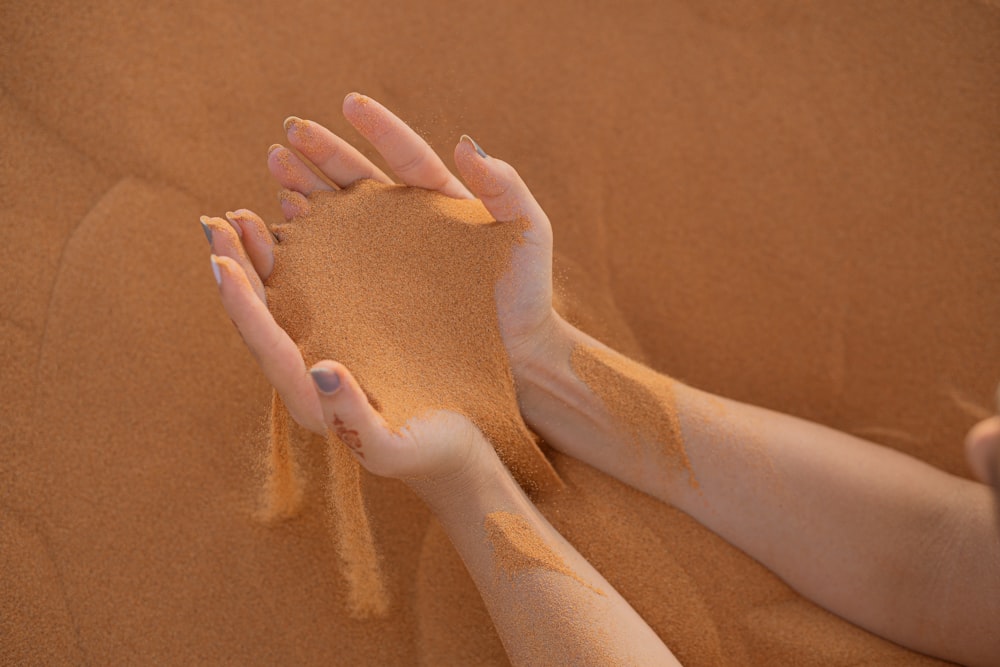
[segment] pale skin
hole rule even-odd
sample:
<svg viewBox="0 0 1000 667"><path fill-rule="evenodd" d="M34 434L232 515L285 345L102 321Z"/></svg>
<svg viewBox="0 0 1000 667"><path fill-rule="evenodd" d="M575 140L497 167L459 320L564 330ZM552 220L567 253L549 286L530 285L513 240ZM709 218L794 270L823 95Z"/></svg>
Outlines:
<svg viewBox="0 0 1000 667"><path fill-rule="evenodd" d="M377 102L352 94L344 102L344 115L377 150L402 183L458 197L478 197L498 221L526 218L531 224L496 292L500 328L517 384L519 403L525 420L554 447L684 511L774 571L801 594L851 622L909 648L965 664L996 664L1000 659L1000 543L996 510L1000 481L1000 416L979 423L967 437L966 452L979 483L952 476L904 455L826 427L718 397L674 383L679 420L697 489L661 442L644 440L637 451L625 448L630 436L593 391L574 374L569 355L578 343L616 353L563 321L552 309L550 223L512 166L483 154L465 137L453 155L464 185L419 136ZM591 615L610 630L599 649L629 664L678 664L667 648L631 608L544 519L522 493L475 428L458 415L440 413L412 421L398 435L390 432L344 367L326 360L307 370L296 346L272 319L265 305L263 285L273 265L273 237L258 216L244 209L223 219L207 217L222 301L264 371L297 421L317 433L344 427L358 431L366 469L376 474L399 478L411 485L441 521L477 584L514 664L526 664L544 648L585 661L590 652L558 622L562 603ZM311 191L345 186L364 177L391 183L388 176L342 139L313 122L290 119L285 124L292 150L274 146L267 157L270 171L284 188L282 209L289 220L306 211ZM498 508L522 514L585 582L607 594L602 597L567 577L542 570L499 589L491 550L481 536L484 516ZM525 609L532 609L535 647L517 629ZM323 377L338 385L331 394L319 390ZM326 178L314 175L304 161L310 161Z"/></svg>
<svg viewBox="0 0 1000 667"><path fill-rule="evenodd" d="M453 542L483 598L513 665L592 664L679 665L669 649L613 587L554 529L527 498L475 426L463 416L444 411L414 417L396 434L373 408L347 368L329 359L307 369L296 345L276 323L267 308L264 285L272 269L274 238L262 220L250 211L241 210L221 218L202 218L213 250L212 263L225 309L295 420L317 434L336 433L364 467L374 474L403 480L425 501ZM419 136L375 101L350 94L344 102L344 116L373 144L402 183L464 198L479 197L497 220L513 220L531 197L516 173L505 163L480 156L471 140L464 138L455 149L456 161L465 172L472 192L453 175ZM343 140L315 123L290 118L286 125L290 143L302 157L283 147L271 147L268 159L270 170L287 190L280 195L283 212L290 221L309 210L306 195L318 189L342 188L364 177L391 184L389 177ZM495 557L483 528L488 514L500 511L520 515L584 584L564 574L540 568L518 573L512 579ZM530 232L524 248L545 262L550 260L551 232ZM506 315L505 331L527 330L534 324L524 317L529 308ZM326 178L315 177L302 160L309 160ZM551 295L547 287L538 302L549 308ZM535 308L533 314L544 320L544 308ZM567 617L579 621L575 632ZM589 631L601 626L603 633Z"/></svg>

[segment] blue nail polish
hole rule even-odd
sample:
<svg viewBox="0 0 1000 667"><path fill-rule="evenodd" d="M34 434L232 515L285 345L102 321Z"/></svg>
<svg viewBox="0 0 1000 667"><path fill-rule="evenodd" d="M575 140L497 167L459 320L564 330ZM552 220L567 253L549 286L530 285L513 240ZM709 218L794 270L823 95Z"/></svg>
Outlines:
<svg viewBox="0 0 1000 667"><path fill-rule="evenodd" d="M212 269L214 277L217 283L217 285L221 284L221 274L220 269L215 259L214 254L210 259Z"/></svg>
<svg viewBox="0 0 1000 667"><path fill-rule="evenodd" d="M323 368L316 368L309 371L313 380L320 392L327 394L331 394L335 392L340 388L341 384L339 376L336 372Z"/></svg>
<svg viewBox="0 0 1000 667"><path fill-rule="evenodd" d="M469 135L463 135L462 139L467 139L473 146L476 151L480 156L484 158L488 157L488 156L478 143Z"/></svg>
<svg viewBox="0 0 1000 667"><path fill-rule="evenodd" d="M212 244L212 228L203 222L201 222L202 227L205 235L210 245Z"/></svg>

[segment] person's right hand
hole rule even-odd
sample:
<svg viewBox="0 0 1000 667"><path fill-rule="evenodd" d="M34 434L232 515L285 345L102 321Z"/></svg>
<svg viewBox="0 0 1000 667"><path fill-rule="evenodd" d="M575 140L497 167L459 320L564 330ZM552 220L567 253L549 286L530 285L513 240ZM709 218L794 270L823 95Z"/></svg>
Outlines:
<svg viewBox="0 0 1000 667"><path fill-rule="evenodd" d="M463 136L454 151L455 163L468 188L449 171L440 158L418 134L378 102L353 92L344 99L343 112L346 118L374 147L403 184L436 191L455 198L479 198L493 217L500 222L526 221L523 243L513 249L511 266L497 286L496 295L499 325L515 378L528 362L545 354L546 344L556 330L557 318L552 308L552 229L548 218L515 170L507 162L489 156L469 137ZM291 117L284 122L289 143L329 181L317 176L296 153L282 146L273 145L268 157L268 166L273 176L287 190L281 201L286 217L294 217L305 203L304 195L320 190L345 187L365 177L391 184L390 178L349 143L315 122Z"/></svg>

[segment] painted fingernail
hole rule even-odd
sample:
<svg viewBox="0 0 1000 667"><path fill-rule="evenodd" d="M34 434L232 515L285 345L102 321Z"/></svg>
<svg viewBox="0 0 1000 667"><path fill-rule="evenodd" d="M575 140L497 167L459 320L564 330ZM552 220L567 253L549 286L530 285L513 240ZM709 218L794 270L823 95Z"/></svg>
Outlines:
<svg viewBox="0 0 1000 667"><path fill-rule="evenodd" d="M220 268L216 260L215 255L211 255L210 259L213 273L218 286L221 284L221 273Z"/></svg>
<svg viewBox="0 0 1000 667"><path fill-rule="evenodd" d="M281 144L272 144L268 149L268 155L269 155L274 152L274 151L283 147Z"/></svg>
<svg viewBox="0 0 1000 667"><path fill-rule="evenodd" d="M202 228L207 240L211 246L213 241L213 237L212 230L210 226L206 224L207 216L201 216L200 221Z"/></svg>
<svg viewBox="0 0 1000 667"><path fill-rule="evenodd" d="M319 391L325 394L331 394L337 391L341 387L341 382L338 374L334 371L322 367L309 370L311 376Z"/></svg>
<svg viewBox="0 0 1000 667"><path fill-rule="evenodd" d="M237 217L235 213L231 212L226 212L225 215L226 218L237 233L238 237L242 239L243 233L241 228L237 221Z"/></svg>
<svg viewBox="0 0 1000 667"><path fill-rule="evenodd" d="M461 141L466 141L472 145L472 146L480 156L484 158L488 157L488 156L478 143L468 135L462 135Z"/></svg>

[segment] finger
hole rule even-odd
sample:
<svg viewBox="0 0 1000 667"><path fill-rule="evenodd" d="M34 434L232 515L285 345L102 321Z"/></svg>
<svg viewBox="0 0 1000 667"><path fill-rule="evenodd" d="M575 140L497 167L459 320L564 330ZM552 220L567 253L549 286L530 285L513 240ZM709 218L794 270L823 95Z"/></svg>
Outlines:
<svg viewBox="0 0 1000 667"><path fill-rule="evenodd" d="M326 429L316 392L298 348L288 335L275 321L270 312L261 300L257 298L246 275L238 262L228 257L212 255L211 262L223 305L266 377L279 393L293 419L310 430L323 435Z"/></svg>
<svg viewBox="0 0 1000 667"><path fill-rule="evenodd" d="M429 145L412 129L378 102L357 93L351 93L345 99L342 111L348 120L376 149L385 159L391 169L404 184L436 191L455 198L473 198L471 193L450 171Z"/></svg>
<svg viewBox="0 0 1000 667"><path fill-rule="evenodd" d="M284 217L289 221L302 216L308 215L311 209L308 199L300 193L286 189L279 192L278 198Z"/></svg>
<svg viewBox="0 0 1000 667"><path fill-rule="evenodd" d="M318 176L290 150L278 144L274 144L269 149L267 160L267 164L269 171L282 187L307 195L318 190L328 191L334 189Z"/></svg>
<svg viewBox="0 0 1000 667"><path fill-rule="evenodd" d="M264 221L253 212L247 209L240 209L234 212L226 212L226 217L240 233L244 248L261 280L267 280L273 268L274 262L273 250L274 238Z"/></svg>
<svg viewBox="0 0 1000 667"><path fill-rule="evenodd" d="M261 280L246 252L235 229L225 220L215 217L201 216L201 223L209 240L210 246L214 254L231 258L240 264L254 291L262 302L266 302L265 291Z"/></svg>
<svg viewBox="0 0 1000 667"><path fill-rule="evenodd" d="M325 424L367 468L374 462L380 464L385 450L392 447L393 435L381 415L373 408L352 374L341 364L331 361L320 361L308 371L315 385Z"/></svg>
<svg viewBox="0 0 1000 667"><path fill-rule="evenodd" d="M526 218L531 224L531 229L551 234L551 226L547 216L515 169L504 161L488 156L478 144L468 135L463 135L455 150L455 161L460 173L472 191L481 201L495 219L502 222Z"/></svg>
<svg viewBox="0 0 1000 667"><path fill-rule="evenodd" d="M966 438L965 444L967 460L975 476L982 482L996 486L1000 486L1000 417L995 416L980 422L972 428Z"/></svg>
<svg viewBox="0 0 1000 667"><path fill-rule="evenodd" d="M320 124L292 116L285 120L285 128L289 143L334 183L342 188L362 179L369 178L389 185L393 181L381 170L349 143L342 139Z"/></svg>

